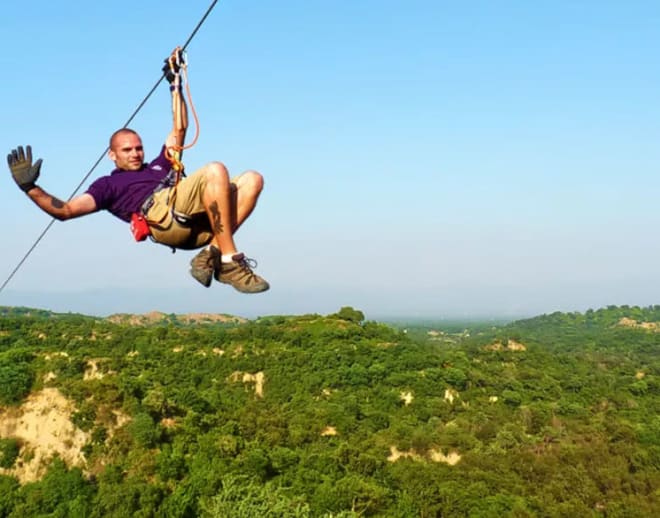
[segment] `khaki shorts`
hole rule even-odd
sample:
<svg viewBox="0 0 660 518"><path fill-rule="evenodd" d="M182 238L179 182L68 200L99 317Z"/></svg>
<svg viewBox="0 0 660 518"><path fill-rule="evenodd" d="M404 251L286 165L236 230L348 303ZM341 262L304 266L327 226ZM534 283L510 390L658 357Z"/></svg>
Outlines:
<svg viewBox="0 0 660 518"><path fill-rule="evenodd" d="M194 249L202 247L208 244L213 236L208 218L202 202L202 196L206 183L205 175L200 173L194 173L179 182L176 188L165 188L153 195L154 203L146 215L153 239L159 243L181 249ZM190 217L190 223L182 223L175 218L178 213ZM173 210L170 206L172 195L175 195Z"/></svg>

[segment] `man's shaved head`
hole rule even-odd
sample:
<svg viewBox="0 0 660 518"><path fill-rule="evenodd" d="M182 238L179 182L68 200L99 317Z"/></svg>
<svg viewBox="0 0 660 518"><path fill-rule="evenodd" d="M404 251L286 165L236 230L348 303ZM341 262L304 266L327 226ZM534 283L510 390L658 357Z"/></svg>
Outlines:
<svg viewBox="0 0 660 518"><path fill-rule="evenodd" d="M117 138L123 135L127 134L131 134L139 137L137 132L129 128L121 128L113 133L110 138L109 143L110 150L114 150L116 144Z"/></svg>

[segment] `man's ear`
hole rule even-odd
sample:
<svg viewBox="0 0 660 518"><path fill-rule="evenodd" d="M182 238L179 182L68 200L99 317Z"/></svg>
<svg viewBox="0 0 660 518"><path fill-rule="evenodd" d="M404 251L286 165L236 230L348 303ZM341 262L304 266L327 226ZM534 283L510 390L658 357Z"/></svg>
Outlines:
<svg viewBox="0 0 660 518"><path fill-rule="evenodd" d="M108 156L114 163L116 160L116 153L111 149L109 149L108 152Z"/></svg>

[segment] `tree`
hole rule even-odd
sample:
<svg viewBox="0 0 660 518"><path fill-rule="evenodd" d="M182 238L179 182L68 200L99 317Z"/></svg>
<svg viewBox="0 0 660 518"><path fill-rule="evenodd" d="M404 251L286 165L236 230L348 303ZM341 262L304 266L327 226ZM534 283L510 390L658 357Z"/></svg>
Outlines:
<svg viewBox="0 0 660 518"><path fill-rule="evenodd" d="M47 473L41 481L27 485L19 491L19 501L16 505L13 514L17 516L46 516L80 518L91 516L92 504L94 493L94 486L84 478L81 470L77 468L69 470L61 459L57 458L51 464Z"/></svg>
<svg viewBox="0 0 660 518"><path fill-rule="evenodd" d="M18 497L17 493L20 487L18 481L11 477L0 475L0 516L5 517L10 515L14 507Z"/></svg>
<svg viewBox="0 0 660 518"><path fill-rule="evenodd" d="M358 324L363 322L365 318L363 312L355 309L349 306L345 306L340 309L339 312L334 315L333 316L342 320L353 322Z"/></svg>
<svg viewBox="0 0 660 518"><path fill-rule="evenodd" d="M224 478L221 491L212 498L204 498L200 503L204 518L252 518L262 516L276 516L282 518L307 518L311 516L308 504L301 499L288 495L285 490L272 484L261 485L244 476L229 476Z"/></svg>
<svg viewBox="0 0 660 518"><path fill-rule="evenodd" d="M161 433L160 427L155 423L150 415L146 413L139 413L129 425L130 431L137 444L146 448L150 448L156 445Z"/></svg>
<svg viewBox="0 0 660 518"><path fill-rule="evenodd" d="M0 468L9 469L13 467L15 461L19 454L20 448L19 441L11 437L6 439L0 439Z"/></svg>

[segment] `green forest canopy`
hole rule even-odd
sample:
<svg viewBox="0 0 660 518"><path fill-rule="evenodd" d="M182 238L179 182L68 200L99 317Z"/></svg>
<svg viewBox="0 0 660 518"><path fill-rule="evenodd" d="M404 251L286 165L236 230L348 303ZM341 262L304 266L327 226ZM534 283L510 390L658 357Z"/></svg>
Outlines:
<svg viewBox="0 0 660 518"><path fill-rule="evenodd" d="M43 390L55 389L74 405L68 420L85 438L78 465L55 457L35 481L21 481L17 473L35 457L34 445L16 436L0 437L0 516L247 516L657 516L660 510L660 306L647 307L610 307L584 313L556 313L502 325L476 324L471 328L404 329L365 320L362 312L346 306L333 315L273 316L246 322L191 324L173 314L149 325L130 325L76 314L58 314L27 308L0 308L0 424Z"/></svg>

